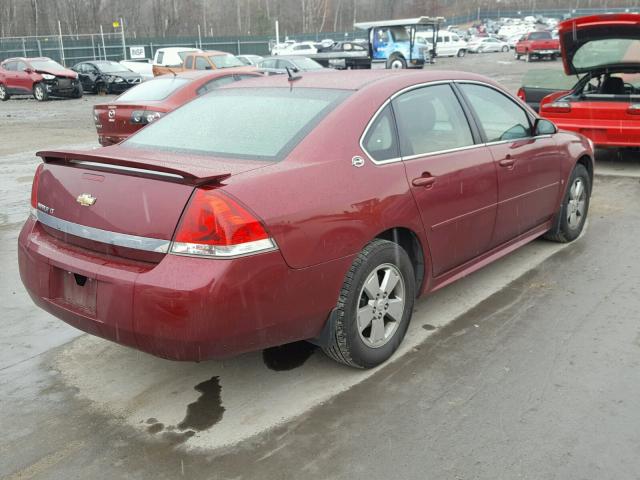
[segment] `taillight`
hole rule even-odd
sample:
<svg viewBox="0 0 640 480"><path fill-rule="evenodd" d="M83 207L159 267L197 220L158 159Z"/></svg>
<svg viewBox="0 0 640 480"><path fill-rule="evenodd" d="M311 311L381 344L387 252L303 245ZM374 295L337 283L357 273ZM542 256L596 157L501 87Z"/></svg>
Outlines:
<svg viewBox="0 0 640 480"><path fill-rule="evenodd" d="M170 251L177 254L216 257L232 257L256 253L276 249L276 244L269 236L261 222L250 212L233 199L216 190L204 189L196 189L181 219Z"/></svg>
<svg viewBox="0 0 640 480"><path fill-rule="evenodd" d="M517 92L517 96L524 102L526 102L526 93L524 89L524 88L521 87Z"/></svg>
<svg viewBox="0 0 640 480"><path fill-rule="evenodd" d="M31 205L33 209L37 209L37 195L40 175L43 168L44 164L40 163L35 172L31 192Z"/></svg>
<svg viewBox="0 0 640 480"><path fill-rule="evenodd" d="M640 104L631 104L628 108L627 112L630 114L635 115L640 115Z"/></svg>
<svg viewBox="0 0 640 480"><path fill-rule="evenodd" d="M547 113L567 113L571 112L571 103L564 101L558 101L544 106L544 111Z"/></svg>
<svg viewBox="0 0 640 480"><path fill-rule="evenodd" d="M151 123L156 120L162 117L164 113L155 111L147 110L137 110L133 111L130 119L131 124L143 124L143 125Z"/></svg>

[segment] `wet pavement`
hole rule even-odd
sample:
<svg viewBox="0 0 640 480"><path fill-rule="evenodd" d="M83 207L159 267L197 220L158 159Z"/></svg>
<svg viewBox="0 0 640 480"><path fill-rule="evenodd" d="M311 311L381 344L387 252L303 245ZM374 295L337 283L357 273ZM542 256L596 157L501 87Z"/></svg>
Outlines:
<svg viewBox="0 0 640 480"><path fill-rule="evenodd" d="M389 364L371 372L356 371L334 364L313 347L301 342L227 360L192 364L164 361L81 333L34 307L19 282L15 252L18 230L28 211L30 179L36 164L34 150L61 145L60 129L72 131L65 145L96 146L88 99L84 107L68 106L70 124L40 130L29 115L11 122L35 127L23 145L6 136L5 107L18 110L19 101L0 104L0 216L0 300L3 306L0 321L0 479L39 479L303 478L598 479L633 479L640 470L640 283L638 238L640 229L640 155L627 151L621 160L611 152L600 152L588 229L580 239L567 247L540 240L419 302L402 349ZM480 54L463 64L479 70L489 63ZM55 114L73 101L44 104ZM439 62L438 68L463 65L455 60ZM499 73L515 85L515 72ZM42 105L25 99L28 109ZM498 55L495 61L510 61Z"/></svg>

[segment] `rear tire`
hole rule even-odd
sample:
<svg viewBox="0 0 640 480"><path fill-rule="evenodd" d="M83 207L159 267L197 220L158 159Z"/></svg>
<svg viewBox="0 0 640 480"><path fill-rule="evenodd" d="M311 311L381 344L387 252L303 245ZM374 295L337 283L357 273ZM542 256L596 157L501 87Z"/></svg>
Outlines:
<svg viewBox="0 0 640 480"><path fill-rule="evenodd" d="M463 58L466 54L466 50L462 49L459 49L457 53L457 57Z"/></svg>
<svg viewBox="0 0 640 480"><path fill-rule="evenodd" d="M521 56L517 51L514 51L514 56L516 60L520 60Z"/></svg>
<svg viewBox="0 0 640 480"><path fill-rule="evenodd" d="M106 84L102 83L98 83L96 86L96 93L99 95L107 95L108 93L108 88Z"/></svg>
<svg viewBox="0 0 640 480"><path fill-rule="evenodd" d="M322 348L328 356L338 362L355 368L372 368L386 361L397 349L405 335L413 310L416 289L414 271L411 261L406 251L397 244L386 240L376 239L370 243L358 254L346 276L338 300L335 313L335 321L331 326L328 343Z"/></svg>
<svg viewBox="0 0 640 480"><path fill-rule="evenodd" d="M77 99L82 98L83 96L83 90L82 86L79 86L74 92L72 95L72 98Z"/></svg>
<svg viewBox="0 0 640 480"><path fill-rule="evenodd" d="M0 84L0 101L6 101L10 99L10 95L7 92L7 90L4 84Z"/></svg>
<svg viewBox="0 0 640 480"><path fill-rule="evenodd" d="M532 62L533 58L533 55L529 52L527 52L525 58L525 60L527 63Z"/></svg>
<svg viewBox="0 0 640 480"><path fill-rule="evenodd" d="M48 99L48 93L46 89L41 83L37 83L33 88L33 95L36 100L40 102L47 101Z"/></svg>
<svg viewBox="0 0 640 480"><path fill-rule="evenodd" d="M549 240L561 243L567 243L572 241L579 237L584 227L588 212L591 192L591 180L587 169L581 164L577 164L572 173L569 180L566 192L556 218L553 228L543 237Z"/></svg>

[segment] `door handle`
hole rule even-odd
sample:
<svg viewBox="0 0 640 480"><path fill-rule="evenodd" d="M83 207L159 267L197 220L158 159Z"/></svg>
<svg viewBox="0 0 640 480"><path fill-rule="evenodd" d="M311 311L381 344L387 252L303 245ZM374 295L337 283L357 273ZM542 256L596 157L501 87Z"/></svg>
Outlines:
<svg viewBox="0 0 640 480"><path fill-rule="evenodd" d="M412 185L417 187L421 186L427 188L431 188L435 182L436 178L426 171L425 173L423 173L421 177L416 178L412 180Z"/></svg>
<svg viewBox="0 0 640 480"><path fill-rule="evenodd" d="M506 155L505 159L499 161L499 165L502 167L511 168L513 168L515 161L516 160L512 159L510 155Z"/></svg>

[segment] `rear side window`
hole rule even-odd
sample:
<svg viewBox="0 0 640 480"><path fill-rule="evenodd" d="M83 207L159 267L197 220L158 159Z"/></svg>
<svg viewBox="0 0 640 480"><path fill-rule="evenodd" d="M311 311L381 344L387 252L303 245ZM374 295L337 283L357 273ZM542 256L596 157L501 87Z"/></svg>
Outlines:
<svg viewBox="0 0 640 480"><path fill-rule="evenodd" d="M398 158L399 156L394 119L392 110L390 105L387 105L376 118L369 128L363 140L363 146L365 151L376 161L383 161Z"/></svg>
<svg viewBox="0 0 640 480"><path fill-rule="evenodd" d="M529 34L529 40L539 40L552 39L552 36L550 32L533 32Z"/></svg>
<svg viewBox="0 0 640 480"><path fill-rule="evenodd" d="M118 99L118 101L136 102L147 101L154 101L163 100L176 91L190 82L190 80L177 77L166 77L162 78L157 78L141 84L123 93Z"/></svg>
<svg viewBox="0 0 640 480"><path fill-rule="evenodd" d="M159 51L157 54L157 64L162 64L163 62L164 57L164 53L163 51Z"/></svg>
<svg viewBox="0 0 640 480"><path fill-rule="evenodd" d="M17 69L17 62L8 62L3 65L3 68L8 71L16 71Z"/></svg>
<svg viewBox="0 0 640 480"><path fill-rule="evenodd" d="M400 150L403 157L425 154L465 147L474 144L472 133L464 112L450 85L434 85L413 90L401 95L393 101L393 106L396 117L400 142Z"/></svg>
<svg viewBox="0 0 640 480"><path fill-rule="evenodd" d="M514 140L531 136L531 128L529 118L525 110L505 95L492 88L474 84L461 84L460 87L474 110L489 143L490 142Z"/></svg>
<svg viewBox="0 0 640 480"><path fill-rule="evenodd" d="M349 92L338 90L299 88L292 89L286 88L227 88L213 91L194 100L141 130L123 144L127 146L219 156L227 158L256 159L277 161L285 156L340 102L347 96Z"/></svg>
<svg viewBox="0 0 640 480"><path fill-rule="evenodd" d="M201 95L210 91L214 89L234 82L241 79L236 77L233 75L229 75L217 78L212 80L208 82L202 86L197 90L197 95Z"/></svg>

